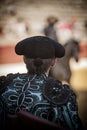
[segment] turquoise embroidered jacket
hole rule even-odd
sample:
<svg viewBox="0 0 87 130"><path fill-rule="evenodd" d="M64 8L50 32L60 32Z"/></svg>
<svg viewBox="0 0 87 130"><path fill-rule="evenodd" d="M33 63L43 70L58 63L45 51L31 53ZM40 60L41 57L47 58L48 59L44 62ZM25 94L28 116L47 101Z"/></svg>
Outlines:
<svg viewBox="0 0 87 130"><path fill-rule="evenodd" d="M6 119L3 118L7 117L2 115L6 115L8 113L13 115L17 112L24 108L25 108L27 112L31 113L37 116L53 122L58 124L59 123L63 126L70 129L71 130L79 130L82 128L80 119L78 115L78 108L76 100L76 96L74 92L72 90L69 85L65 84L64 86L60 81L57 80L54 80L50 77L48 77L44 74L38 75L34 75L22 74L16 73L18 74L9 74L6 76L1 76L0 79L0 122L2 122Z"/></svg>

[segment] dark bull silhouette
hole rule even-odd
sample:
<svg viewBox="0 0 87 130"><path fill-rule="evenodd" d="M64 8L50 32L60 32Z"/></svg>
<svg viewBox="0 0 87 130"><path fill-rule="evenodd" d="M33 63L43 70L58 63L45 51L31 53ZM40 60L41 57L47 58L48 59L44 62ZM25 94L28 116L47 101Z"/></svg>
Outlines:
<svg viewBox="0 0 87 130"><path fill-rule="evenodd" d="M79 50L80 52L79 42L77 40L71 39L64 44L65 50L65 56L61 58L57 58L57 60L55 64L50 71L49 75L53 77L58 80L65 81L68 83L70 83L71 74L72 74L70 67L70 63L69 65L70 61L71 60L69 59L74 58L77 63L79 59Z"/></svg>

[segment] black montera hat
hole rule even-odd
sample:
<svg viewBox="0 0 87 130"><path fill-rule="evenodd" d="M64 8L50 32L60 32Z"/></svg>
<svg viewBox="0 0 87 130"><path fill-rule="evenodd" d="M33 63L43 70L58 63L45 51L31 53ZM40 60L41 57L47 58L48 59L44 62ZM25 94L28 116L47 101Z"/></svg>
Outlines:
<svg viewBox="0 0 87 130"><path fill-rule="evenodd" d="M27 38L21 41L16 44L15 49L16 54L21 55L23 55L29 58L40 58L45 59L55 57L59 57L59 58L64 56L65 52L65 50L63 46L59 43L53 40L48 37L44 36L34 36Z"/></svg>

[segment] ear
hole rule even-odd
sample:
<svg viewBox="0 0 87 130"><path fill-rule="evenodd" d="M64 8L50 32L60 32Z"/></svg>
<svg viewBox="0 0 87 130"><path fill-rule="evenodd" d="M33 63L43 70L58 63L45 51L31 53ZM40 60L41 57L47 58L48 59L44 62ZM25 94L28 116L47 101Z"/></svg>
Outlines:
<svg viewBox="0 0 87 130"><path fill-rule="evenodd" d="M56 58L52 58L51 62L51 66L53 66L55 64L56 60Z"/></svg>

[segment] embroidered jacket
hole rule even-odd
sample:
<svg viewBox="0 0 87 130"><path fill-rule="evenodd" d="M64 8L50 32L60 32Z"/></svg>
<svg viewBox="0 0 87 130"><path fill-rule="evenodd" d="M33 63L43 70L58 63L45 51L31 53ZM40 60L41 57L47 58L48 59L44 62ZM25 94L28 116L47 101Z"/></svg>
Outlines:
<svg viewBox="0 0 87 130"><path fill-rule="evenodd" d="M5 120L5 118L7 113L13 115L17 112L21 110L23 108L25 108L27 112L31 113L37 116L53 122L58 124L59 123L63 126L70 129L71 130L82 130L81 122L79 117L78 114L78 108L76 100L76 96L74 92L72 90L69 85L65 84L64 86L60 81L56 80L57 81L54 80L50 77L48 77L44 74L38 75L34 75L22 74L16 73L18 74L10 74L6 76L1 76L0 79L0 122L6 121Z"/></svg>

